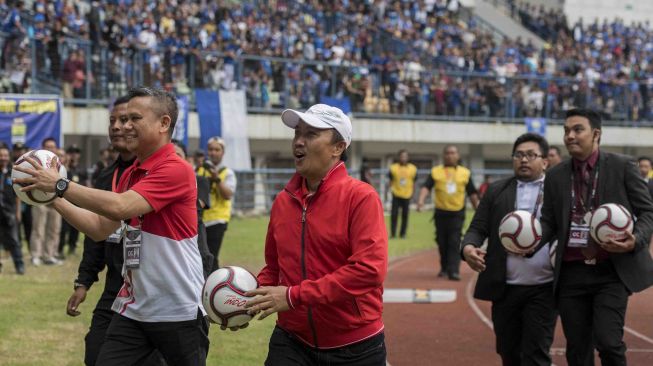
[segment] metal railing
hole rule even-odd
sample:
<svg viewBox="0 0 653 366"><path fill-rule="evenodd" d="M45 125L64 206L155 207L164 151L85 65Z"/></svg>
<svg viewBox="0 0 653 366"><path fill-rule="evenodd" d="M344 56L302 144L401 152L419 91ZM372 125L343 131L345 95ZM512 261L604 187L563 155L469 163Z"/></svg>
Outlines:
<svg viewBox="0 0 653 366"><path fill-rule="evenodd" d="M541 117L559 123L565 109L571 106L594 108L603 111L606 125L653 126L653 88L643 79L587 80L546 76L507 76L489 72L483 73L431 68L416 73L409 70L380 70L372 66L345 66L327 62L288 59L250 55L229 56L223 53L191 52L184 55L184 64L166 68L171 51L161 50L157 53L137 48L114 50L71 38L63 38L57 48L57 52L44 50L35 39L30 40L31 70L25 70L31 77L30 93L62 93L68 105L104 105L131 87L142 84L169 88L180 94L189 94L193 108L193 89L242 88L246 90L249 113L273 113L286 108L305 108L320 101L323 96L348 99L354 115L359 117L428 120L448 120L523 123L523 117ZM83 80L72 81L67 62L75 49L83 53ZM2 88L10 77L10 68L0 71L0 91L21 92Z"/></svg>
<svg viewBox="0 0 653 366"><path fill-rule="evenodd" d="M235 171L238 181L236 193L233 199L233 211L240 213L268 213L275 198L283 189L295 172L295 169L258 169L245 171ZM384 203L392 197L387 192L388 186L388 169L371 169L372 179L371 184L379 194ZM487 169L485 170L472 170L473 176L482 177L486 175L496 180L511 175L513 170L507 169ZM418 169L418 173L413 198L416 203L420 188L430 173L430 169ZM353 177L360 178L360 170L352 170L348 173ZM475 181L475 185L480 185L481 181ZM431 201L431 195L429 195L427 203Z"/></svg>

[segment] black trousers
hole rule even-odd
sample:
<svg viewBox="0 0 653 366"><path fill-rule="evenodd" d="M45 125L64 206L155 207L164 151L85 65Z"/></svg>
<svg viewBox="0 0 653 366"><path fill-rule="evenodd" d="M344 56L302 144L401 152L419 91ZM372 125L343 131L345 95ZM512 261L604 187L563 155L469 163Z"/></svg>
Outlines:
<svg viewBox="0 0 653 366"><path fill-rule="evenodd" d="M395 237L396 235L399 211L401 208L401 220L400 237L404 238L406 234L409 212L410 199L400 198L393 195L392 201L391 212L391 236Z"/></svg>
<svg viewBox="0 0 653 366"><path fill-rule="evenodd" d="M379 334L368 339L354 344L334 349L324 350L316 349L306 345L294 337L289 333L277 326L274 330L269 343L269 349L267 358L265 362L265 366L376 366L386 366L386 350L383 333Z"/></svg>
<svg viewBox="0 0 653 366"><path fill-rule="evenodd" d="M98 309L97 307L93 313L90 329L85 338L85 352L84 361L86 366L94 366L95 364L106 334L106 331L115 313L109 309Z"/></svg>
<svg viewBox="0 0 653 366"><path fill-rule="evenodd" d="M90 327L85 339L85 351L84 362L86 366L95 366L101 348L104 342L106 333L112 319L116 313L109 309L96 308L94 311ZM159 352L155 350L151 354L143 364L145 366L165 366L166 364Z"/></svg>
<svg viewBox="0 0 653 366"><path fill-rule="evenodd" d="M461 259L459 250L465 214L464 210L455 212L449 211L445 211L436 209L434 216L436 232L436 239L440 256L440 261L441 271L450 275L459 274L459 270Z"/></svg>
<svg viewBox="0 0 653 366"><path fill-rule="evenodd" d="M594 265L586 265L583 261L573 262L563 262L558 285L558 307L567 344L566 355L568 366L589 366L594 365L594 346L598 351L602 366L626 365L626 346L623 340L625 317L628 302L629 292L619 278L610 260Z"/></svg>
<svg viewBox="0 0 653 366"><path fill-rule="evenodd" d="M97 366L115 366L144 365L154 356L154 352L158 350L169 366L205 366L209 346L208 331L208 323L199 310L196 320L176 322L158 322L152 323L135 321L118 314L113 315L96 363Z"/></svg>
<svg viewBox="0 0 653 366"><path fill-rule="evenodd" d="M214 257L214 263L211 272L219 269L219 260L218 258L225 232L226 232L228 224L226 223L219 223L206 227L207 243L210 252Z"/></svg>
<svg viewBox="0 0 653 366"><path fill-rule="evenodd" d="M21 233L19 228L19 240L25 239L28 245L29 250L30 241L32 225L32 221L31 206L23 203L21 203L22 216L22 220L19 226L23 226L24 237Z"/></svg>
<svg viewBox="0 0 653 366"><path fill-rule="evenodd" d="M15 266L16 270L24 269L24 264L22 250L22 246L18 236L18 224L14 218L4 218L0 218L0 242L4 248L10 252Z"/></svg>
<svg viewBox="0 0 653 366"><path fill-rule="evenodd" d="M541 285L506 285L504 297L492 302L492 317L496 339L496 351L501 357L503 366L551 366L550 348L553 341L556 318L555 303L553 292L552 283Z"/></svg>
<svg viewBox="0 0 653 366"><path fill-rule="evenodd" d="M63 255L64 251L65 245L68 244L68 253L72 254L75 252L79 236L79 232L76 228L71 225L64 219L62 219L62 223L60 233L58 252Z"/></svg>
<svg viewBox="0 0 653 366"><path fill-rule="evenodd" d="M203 272L205 280L212 272L212 270L214 263L214 257L211 253L208 247L207 240L206 228L203 222L200 218L198 221L198 246L200 254L202 259Z"/></svg>

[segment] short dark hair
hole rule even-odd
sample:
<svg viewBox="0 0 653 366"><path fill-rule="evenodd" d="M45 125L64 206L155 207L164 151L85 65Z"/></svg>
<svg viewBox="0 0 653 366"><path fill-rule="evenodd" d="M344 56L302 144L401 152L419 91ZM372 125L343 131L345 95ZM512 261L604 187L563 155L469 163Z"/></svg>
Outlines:
<svg viewBox="0 0 653 366"><path fill-rule="evenodd" d="M117 97L113 103L113 107L115 107L119 105L125 104L129 102L130 98L128 95L125 95Z"/></svg>
<svg viewBox="0 0 653 366"><path fill-rule="evenodd" d="M540 148L542 154L545 159L549 150L549 146L547 140L542 136L538 134L532 133L526 133L519 136L515 141L513 145L512 152L514 154L518 146L523 143L528 142L534 142L538 144Z"/></svg>
<svg viewBox="0 0 653 366"><path fill-rule="evenodd" d="M333 129L332 128L333 133L332 136L331 143L334 144L341 142L345 142L344 138L343 137L337 130ZM347 148L345 148L342 153L340 157L340 161L346 162L348 158L347 153Z"/></svg>
<svg viewBox="0 0 653 366"><path fill-rule="evenodd" d="M81 153L81 149L75 144L72 144L67 147L65 151L67 153Z"/></svg>
<svg viewBox="0 0 653 366"><path fill-rule="evenodd" d="M573 109L567 110L565 117L567 119L576 116L587 118L589 122L592 129L597 129L602 130L602 121L600 113L594 110L581 108L575 108Z"/></svg>
<svg viewBox="0 0 653 366"><path fill-rule="evenodd" d="M449 144L445 145L443 149L443 153L446 153L447 150L451 148L455 148L457 153L458 151L458 147L456 145L452 144Z"/></svg>
<svg viewBox="0 0 653 366"><path fill-rule="evenodd" d="M560 148L554 145L550 145L549 147L549 151L554 150L555 150L558 155L561 156L562 154Z"/></svg>
<svg viewBox="0 0 653 366"><path fill-rule="evenodd" d="M647 156L641 156L637 159L638 163L640 163L645 160L649 162L649 164L653 164L653 160L651 160L651 158Z"/></svg>
<svg viewBox="0 0 653 366"><path fill-rule="evenodd" d="M47 137L42 140L41 147L44 147L45 145L48 141L53 141L57 146L57 142L55 138L53 137Z"/></svg>
<svg viewBox="0 0 653 366"><path fill-rule="evenodd" d="M160 116L167 115L171 118L171 121L169 131L169 136L172 136L178 116L178 108L175 94L159 89L140 86L142 87L131 88L127 93L128 101L137 97L149 97L153 99L156 105L154 112Z"/></svg>
<svg viewBox="0 0 653 366"><path fill-rule="evenodd" d="M397 154L398 156L402 154L403 153L407 153L409 152L405 149L400 149Z"/></svg>
<svg viewBox="0 0 653 366"><path fill-rule="evenodd" d="M181 148L184 153L185 156L187 156L187 151L186 147L184 143L176 139L172 139L171 142L172 144L177 146Z"/></svg>

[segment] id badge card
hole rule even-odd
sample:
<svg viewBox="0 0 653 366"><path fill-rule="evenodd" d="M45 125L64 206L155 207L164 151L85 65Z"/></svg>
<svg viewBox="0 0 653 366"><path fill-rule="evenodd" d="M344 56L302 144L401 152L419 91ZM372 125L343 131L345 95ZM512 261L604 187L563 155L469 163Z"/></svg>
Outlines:
<svg viewBox="0 0 653 366"><path fill-rule="evenodd" d="M574 248L587 248L589 241L589 225L585 224L579 224L571 223L570 232L570 236L568 246Z"/></svg>
<svg viewBox="0 0 653 366"><path fill-rule="evenodd" d="M124 223L121 223L121 226L113 233L106 239L106 242L116 244L121 242L126 226Z"/></svg>
<svg viewBox="0 0 653 366"><path fill-rule="evenodd" d="M456 183L452 181L453 182L447 182L446 186L446 190L448 194L455 194L457 190Z"/></svg>
<svg viewBox="0 0 653 366"><path fill-rule="evenodd" d="M589 244L590 236L589 217L592 215L589 213L578 223L572 221L570 228L570 235L569 239L568 246L574 248L587 248Z"/></svg>
<svg viewBox="0 0 653 366"><path fill-rule="evenodd" d="M142 242L142 233L140 227L134 227L128 226L126 232L124 240L124 259L125 267L129 269L136 269L140 267L141 248Z"/></svg>

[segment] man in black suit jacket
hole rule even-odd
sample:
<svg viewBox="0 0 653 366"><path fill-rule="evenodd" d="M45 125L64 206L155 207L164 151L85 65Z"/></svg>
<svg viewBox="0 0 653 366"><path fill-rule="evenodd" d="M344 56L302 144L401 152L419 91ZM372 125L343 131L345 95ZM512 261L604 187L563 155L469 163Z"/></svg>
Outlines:
<svg viewBox="0 0 653 366"><path fill-rule="evenodd" d="M543 199L544 170L547 165L548 144L544 138L535 134L528 133L519 137L514 143L512 157L515 176L491 184L481 201L463 241L462 255L472 269L480 272L474 294L475 298L492 301L492 317L496 339L496 351L501 357L503 365L551 365L549 352L553 339L556 315L553 292L553 270L547 249L542 250L530 258L506 252L500 241L498 230L502 218L507 214L518 209L530 211L538 217ZM488 241L487 252L481 248L486 237Z"/></svg>
<svg viewBox="0 0 653 366"><path fill-rule="evenodd" d="M649 191L653 198L653 179L649 178L652 167L652 161L649 157L643 156L638 159L638 164L640 175L647 183Z"/></svg>
<svg viewBox="0 0 653 366"><path fill-rule="evenodd" d="M644 181L640 178L634 160L627 157L598 150L601 137L601 119L599 114L593 110L574 109L567 111L564 129L564 142L572 158L563 162L548 172L544 189L544 202L542 210L543 243L557 236L559 244L555 250L554 279L554 289L564 331L567 341L566 357L569 365L594 365L593 348L597 348L603 365L626 365L626 346L622 339L628 298L631 293L644 290L653 283L653 263L649 251L649 244L653 227L653 202ZM616 203L622 205L637 218L633 233L620 240L612 239L604 243L597 243L589 236L588 213L605 203Z"/></svg>

